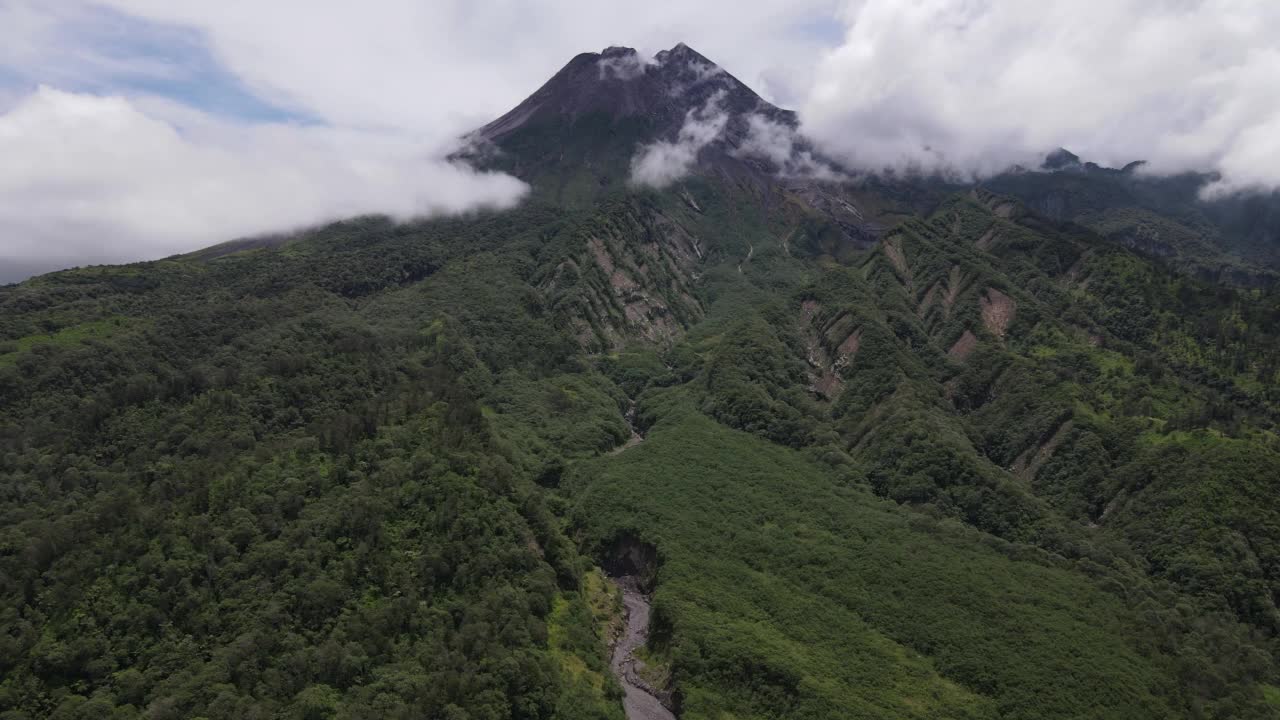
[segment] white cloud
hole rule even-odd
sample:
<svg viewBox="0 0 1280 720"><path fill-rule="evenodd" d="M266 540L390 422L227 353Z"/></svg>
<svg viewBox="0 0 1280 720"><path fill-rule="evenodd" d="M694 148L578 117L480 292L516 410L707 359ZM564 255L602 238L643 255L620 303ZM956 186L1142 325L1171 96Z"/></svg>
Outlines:
<svg viewBox="0 0 1280 720"><path fill-rule="evenodd" d="M195 60L189 54L198 37L193 31L175 27L160 27L75 0L53 2L34 0L4 0L0 5L0 68L24 82L31 81L57 86L84 84L107 85L126 80L174 80L194 70L187 64ZM130 42L165 43L171 52L168 56L155 55L136 48L131 53ZM140 38L131 36L141 31L160 37Z"/></svg>
<svg viewBox="0 0 1280 720"><path fill-rule="evenodd" d="M1275 92L1275 78L1280 77L1280 4L1242 0L1112 0L1108 2L980 0L855 0L847 3L842 14L848 28L843 44L817 64L814 83L802 108L806 131L863 167L913 166L987 173L1017 162L1034 164L1049 149L1063 145L1085 158L1118 166L1135 159L1147 159L1155 172L1218 168L1234 183L1280 185L1276 127L1280 124L1280 93Z"/></svg>
<svg viewBox="0 0 1280 720"><path fill-rule="evenodd" d="M652 59L644 57L637 53L627 53L600 58L597 62L600 79L612 78L625 81L634 79L643 75L647 67L652 63Z"/></svg>
<svg viewBox="0 0 1280 720"><path fill-rule="evenodd" d="M436 149L397 135L288 125L232 125L173 103L76 94L42 87L0 118L0 237L4 237L3 256L20 260L62 258L70 263L145 258L187 250L244 235L292 229L320 221L370 213L384 213L403 218L483 207L508 207L525 191L523 184L507 176L482 174L444 162Z"/></svg>
<svg viewBox="0 0 1280 720"><path fill-rule="evenodd" d="M734 152L739 155L760 157L770 161L775 167L779 175L785 178L804 178L828 181L848 179L827 163L817 158L794 128L771 120L767 117L759 114L753 114L747 118L748 132L740 147Z"/></svg>
<svg viewBox="0 0 1280 720"><path fill-rule="evenodd" d="M1241 132L1234 142L1230 143L1222 153L1217 166L1224 179L1208 188L1209 194L1213 195L1229 193L1243 190L1274 189L1280 186L1280 113L1252 124Z"/></svg>
<svg viewBox="0 0 1280 720"><path fill-rule="evenodd" d="M756 2L656 0L640 4L589 2L578 0L374 0L358 3L276 0L266 3L255 0L103 0L112 7L156 21L194 27L204 33L217 56L260 95L304 109L337 124L455 135L487 122L520 102L576 54L614 44L635 46L647 57L682 40L728 68L750 85L777 63L799 61L811 66L822 48L809 38L786 29L800 21L831 15L840 0L760 0Z"/></svg>
<svg viewBox="0 0 1280 720"><path fill-rule="evenodd" d="M699 152L721 135L729 119L728 114L720 107L725 92L719 91L708 98L703 107L689 110L675 141L659 141L640 148L631 161L631 182L636 185L662 188L689 174L696 162Z"/></svg>

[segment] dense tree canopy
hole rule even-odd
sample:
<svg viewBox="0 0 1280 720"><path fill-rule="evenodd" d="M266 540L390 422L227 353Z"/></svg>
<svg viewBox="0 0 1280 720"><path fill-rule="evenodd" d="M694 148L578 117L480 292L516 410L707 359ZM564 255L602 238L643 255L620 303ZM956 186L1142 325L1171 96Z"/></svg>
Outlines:
<svg viewBox="0 0 1280 720"><path fill-rule="evenodd" d="M400 225L374 217L335 224L265 247L58 273L0 290L0 714L3 718L621 718L618 686L608 673L607 640L618 609L595 569L627 537L653 550L656 616L648 657L688 718L1225 718L1278 716L1279 448L1280 296L1205 283L1138 256L1080 226L1053 222L989 192L956 196L891 228L872 249L843 246L831 221L792 207L771 208L734 183L693 179L666 193L616 194L572 210L533 202L508 213Z"/></svg>

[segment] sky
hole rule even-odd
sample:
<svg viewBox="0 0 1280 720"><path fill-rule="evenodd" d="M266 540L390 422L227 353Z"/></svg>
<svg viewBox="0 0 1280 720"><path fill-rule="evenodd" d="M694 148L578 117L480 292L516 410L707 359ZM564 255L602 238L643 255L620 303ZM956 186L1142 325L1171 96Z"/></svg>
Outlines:
<svg viewBox="0 0 1280 720"><path fill-rule="evenodd" d="M1280 186L1280 42L1280 4L1264 0L811 0L649 0L643 3L514 0L0 0L0 283L56 267L156 258L247 235L286 231L357 214L380 213L407 218L513 206L527 189L513 177L475 172L444 160L461 135L515 106L577 53L621 44L651 54L684 41L779 105L800 111L804 133L849 164L868 169L911 166L981 175L1035 160L1058 145L1109 166L1145 158L1153 171L1218 170L1221 192Z"/></svg>

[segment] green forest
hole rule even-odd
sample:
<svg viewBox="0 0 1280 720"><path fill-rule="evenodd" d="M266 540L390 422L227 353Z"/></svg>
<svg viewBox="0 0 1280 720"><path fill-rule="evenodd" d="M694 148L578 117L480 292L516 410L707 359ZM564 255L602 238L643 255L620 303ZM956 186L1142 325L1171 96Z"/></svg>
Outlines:
<svg viewBox="0 0 1280 720"><path fill-rule="evenodd" d="M848 244L835 222L782 189L768 202L733 177L692 177L665 191L605 191L569 205L540 196L511 211L403 223L359 217L271 242L231 244L149 263L67 269L0 290L0 719L226 718L520 720L623 719L622 689L608 667L619 602L600 572L625 548L649 557L654 611L647 654L687 720L842 718L1066 719L1071 718L1280 718L1280 293L1208 279L989 189L931 189L928 211L903 189L860 187L850 197L896 219L873 245Z"/></svg>

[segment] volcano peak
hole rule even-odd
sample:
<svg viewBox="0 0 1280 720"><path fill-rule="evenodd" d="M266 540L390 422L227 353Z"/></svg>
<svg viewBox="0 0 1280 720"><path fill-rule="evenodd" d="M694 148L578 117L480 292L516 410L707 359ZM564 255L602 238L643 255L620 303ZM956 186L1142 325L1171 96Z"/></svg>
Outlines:
<svg viewBox="0 0 1280 720"><path fill-rule="evenodd" d="M656 138L677 132L689 111L703 108L713 96L720 97L725 111L732 113L763 112L775 120L795 124L790 115L766 102L747 86L686 44L681 43L648 59L631 47L611 46L598 53L583 53L574 58L540 88L514 109L478 131L479 136L485 140L499 143L521 129L567 123L572 125L588 117L613 123L630 118L642 118Z"/></svg>

